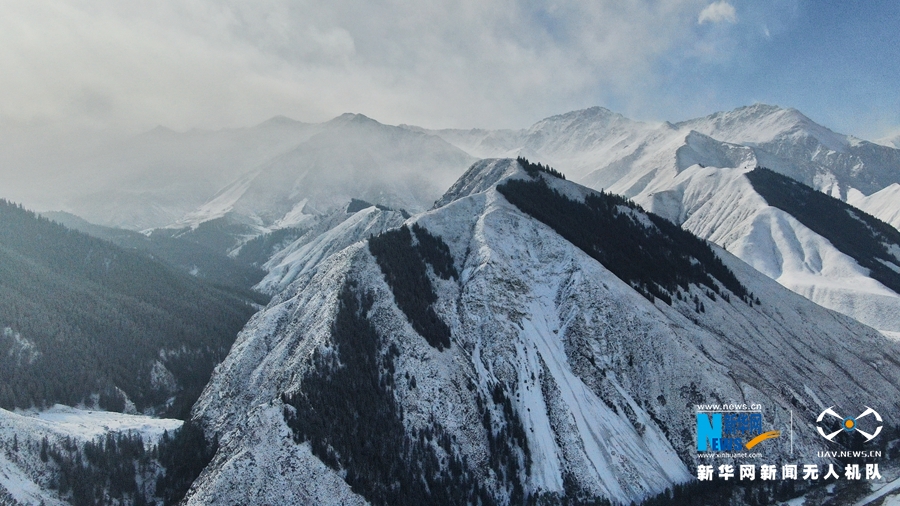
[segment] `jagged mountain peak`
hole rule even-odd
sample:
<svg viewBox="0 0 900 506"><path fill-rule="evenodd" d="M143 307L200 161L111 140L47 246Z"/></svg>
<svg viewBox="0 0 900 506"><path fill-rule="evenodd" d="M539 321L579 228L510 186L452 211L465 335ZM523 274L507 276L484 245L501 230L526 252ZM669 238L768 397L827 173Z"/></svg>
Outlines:
<svg viewBox="0 0 900 506"><path fill-rule="evenodd" d="M221 443L219 452L189 493L186 504L234 503L400 504L413 490L418 503L463 504L472 490L482 504L523 504L540 493L556 500L571 494L629 504L688 480L699 459L693 451L697 402L762 403L767 426L788 431L792 411L797 426L811 425L826 404L878 403L881 410L896 409L898 366L883 355L898 348L873 330L794 295L723 251L709 247L619 197L602 194L508 159L477 162L455 186L467 188L445 205L414 217L374 241L353 243L304 272L247 326L196 407L195 416ZM684 262L709 268L692 282L645 259L636 269L635 256L664 251L667 240ZM792 451L812 454L822 445L814 431L795 431ZM791 446L784 437L759 448L766 460L788 459ZM855 382L822 382L815 379L838 375L853 369ZM449 343L436 346L421 329L444 331ZM633 241L635 255L623 255L622 245Z"/></svg>
<svg viewBox="0 0 900 506"><path fill-rule="evenodd" d="M758 103L748 106L740 107L730 111L718 112L707 116L678 123L677 126L696 130L725 142L752 144L763 144L787 138L792 141L803 142L803 137L811 137L832 151L843 152L850 144L850 137L836 133L812 120L794 108L785 108L775 105Z"/></svg>
<svg viewBox="0 0 900 506"><path fill-rule="evenodd" d="M376 126L387 126L365 115L358 113L348 113L341 114L341 115L325 123L326 127L327 126L363 125Z"/></svg>
<svg viewBox="0 0 900 506"><path fill-rule="evenodd" d="M644 123L627 118L623 115L600 106L595 106L590 108L568 112L563 114L552 116L537 122L527 130L527 142L533 143L538 142L541 137L568 131L589 130L596 136L605 134L607 130L615 128L622 129L640 127Z"/></svg>
<svg viewBox="0 0 900 506"><path fill-rule="evenodd" d="M584 109L576 110L561 114L551 116L540 121L537 124L548 122L572 121L576 120L583 121L591 121L615 119L628 119L622 115L607 108L600 106L594 106Z"/></svg>
<svg viewBox="0 0 900 506"><path fill-rule="evenodd" d="M801 122L810 120L796 109L792 108L787 108L777 105L761 103L755 103L747 106L741 106L731 110L723 111L718 111L708 115L680 122L677 124L689 124L693 122L703 120L721 122L742 122L753 121L765 118L778 117L783 118L787 121Z"/></svg>
<svg viewBox="0 0 900 506"><path fill-rule="evenodd" d="M504 159L484 159L473 164L444 194L435 204L434 208L442 207L454 201L467 196L482 192L492 187L500 180L517 173L525 174L524 170L516 160L506 158Z"/></svg>

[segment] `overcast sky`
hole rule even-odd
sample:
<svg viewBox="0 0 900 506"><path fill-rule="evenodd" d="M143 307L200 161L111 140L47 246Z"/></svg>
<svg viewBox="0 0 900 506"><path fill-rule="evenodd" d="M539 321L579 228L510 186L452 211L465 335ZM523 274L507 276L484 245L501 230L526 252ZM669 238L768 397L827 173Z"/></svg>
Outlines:
<svg viewBox="0 0 900 506"><path fill-rule="evenodd" d="M900 1L859 2L819 0L581 0L369 0L363 1L239 0L0 0L0 126L69 125L137 132L160 124L176 129L248 126L278 114L309 122L324 121L344 112L360 112L388 124L408 123L429 127L526 127L545 116L601 104L636 119L676 121L757 102L797 108L831 129L871 139L899 131L900 121Z"/></svg>

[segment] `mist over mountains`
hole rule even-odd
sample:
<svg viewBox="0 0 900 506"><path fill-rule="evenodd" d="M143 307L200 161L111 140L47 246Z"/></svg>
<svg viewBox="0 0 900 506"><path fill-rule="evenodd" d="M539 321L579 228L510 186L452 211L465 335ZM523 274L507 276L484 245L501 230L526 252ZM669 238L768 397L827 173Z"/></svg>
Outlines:
<svg viewBox="0 0 900 506"><path fill-rule="evenodd" d="M5 307L0 353L8 379L0 388L3 413L0 440L27 434L31 449L0 455L0 475L18 477L0 484L16 503L74 501L37 453L47 428L36 420L54 403L191 419L163 454L201 454L203 462L172 475L178 486L161 485L127 497L188 503L443 504L612 504L671 499L695 477L694 410L699 403L761 403L768 424L785 432L791 423L809 427L828 405L872 405L889 414L900 409L900 273L900 150L833 132L795 110L759 104L677 123L645 123L598 107L552 116L521 130L439 130L387 125L357 113L310 125L279 116L252 128L178 133L162 128L104 147L71 165L72 174L90 174L58 193L61 212L43 213L61 226L8 203L0 247ZM760 450L772 462L790 459L793 450L815 454L819 435L803 429ZM751 492L760 504L807 491L761 487ZM726 486L714 502L732 500L741 494ZM82 437L69 451L73 460L91 439ZM110 502L113 489L101 482L95 492ZM164 444L156 432L144 444Z"/></svg>
<svg viewBox="0 0 900 506"><path fill-rule="evenodd" d="M759 104L674 124L638 122L600 107L552 116L522 130L428 130L411 126L388 126L361 115L347 114L316 126L278 117L248 130L177 134L159 129L141 137L145 150L150 137L191 153L192 160L180 159L177 150L169 154L176 167L213 166L219 158L206 158L212 146L232 144L229 149L244 150L253 140L253 154L231 159L230 169L218 175L219 191L212 191L210 170L181 170L171 184L195 188L205 183L206 202L198 203L203 191L192 192L193 208L126 199L118 210L118 200L90 199L112 207L102 212L91 206L82 209L101 223L122 222L122 218L153 209L170 219L154 221L161 235L184 238L222 254L239 255L243 242L276 231L309 241L342 220L343 209L354 198L413 213L425 210L475 158L523 156L550 165L591 188L621 194L681 226L720 245L802 295L887 332L900 332L900 301L895 292L870 279L862 266L795 221L769 217L785 211L771 209L740 174L761 165L848 203L895 226L900 225L900 212L895 198L900 184L900 150L833 132L793 109ZM138 229L150 222L142 219L129 225ZM231 176L240 165L245 173Z"/></svg>
<svg viewBox="0 0 900 506"><path fill-rule="evenodd" d="M896 136L891 136L880 139L875 142L889 147L900 148L900 135L894 135Z"/></svg>

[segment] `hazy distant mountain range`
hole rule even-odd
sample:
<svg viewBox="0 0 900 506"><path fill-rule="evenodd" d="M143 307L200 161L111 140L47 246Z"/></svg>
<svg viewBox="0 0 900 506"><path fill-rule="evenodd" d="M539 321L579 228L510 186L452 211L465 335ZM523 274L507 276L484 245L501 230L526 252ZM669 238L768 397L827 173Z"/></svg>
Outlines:
<svg viewBox="0 0 900 506"><path fill-rule="evenodd" d="M158 128L77 163L117 177L74 184L61 207L106 229L64 213L47 216L105 240L86 252L60 241L42 246L86 259L90 276L117 258L146 262L150 281L195 287L221 315L244 315L248 284L274 298L246 324L193 409L191 435L179 438L178 451L203 455L203 461L158 490L181 492L211 458L187 495L187 503L444 504L605 504L646 500L691 480L698 461L692 449L694 405L706 402L761 402L768 425L785 431L789 420L808 427L828 405L876 405L884 412L897 411L900 392L900 230L900 149L837 134L793 110L759 104L675 124L637 122L599 107L553 116L522 130L430 130L408 125L392 126L352 113L315 125L278 117L250 129L180 133ZM34 481L31 496L0 480L11 496L68 501L72 493L48 488L51 477L32 457L0 457L0 473ZM226 335L206 346L189 335L187 351L173 355L171 342L142 338L135 374L149 374L184 353L221 358ZM152 396L137 408L152 413L162 395L98 375L96 395ZM31 283L81 286L48 267L30 267L41 258L16 250L14 261L48 280ZM7 361L27 362L35 341L9 324ZM793 448L812 454L820 445L814 430L794 433ZM773 463L789 456L788 442L779 440L761 450ZM86 299L107 305L101 280L88 279ZM9 415L9 427L31 423Z"/></svg>
<svg viewBox="0 0 900 506"><path fill-rule="evenodd" d="M207 183L207 201L187 210L183 201L171 208L160 202L127 201L136 211L83 209L96 220L109 223L151 208L169 218L155 223L166 226L169 235L191 239L222 253L237 254L243 242L271 231L294 228L309 241L343 219L344 209L354 197L410 213L425 210L475 158L521 156L551 165L575 181L632 198L642 206L723 247L786 286L816 302L888 332L900 332L900 299L895 291L869 276L866 267L792 216L788 210L770 207L742 174L761 165L850 204L895 226L900 225L900 150L832 132L794 110L757 104L675 124L638 122L599 107L549 117L524 130L427 130L410 126L387 126L360 115L347 114L322 124L308 125L280 117L248 130L179 134L154 130L141 138L143 148L152 153L166 151L147 148L151 141L180 146L171 156L184 151L200 161L205 148L229 144L225 139L242 139L243 144L253 141L255 157L243 156L246 171L230 180L225 172L218 177L221 188L215 195ZM199 189L199 179L210 180L211 172L184 170L167 185L177 185L180 177ZM279 259L280 266L278 272L293 271ZM172 166L188 167L190 162L181 159ZM197 162L201 167L212 166L212 161ZM229 173L239 172L234 163Z"/></svg>

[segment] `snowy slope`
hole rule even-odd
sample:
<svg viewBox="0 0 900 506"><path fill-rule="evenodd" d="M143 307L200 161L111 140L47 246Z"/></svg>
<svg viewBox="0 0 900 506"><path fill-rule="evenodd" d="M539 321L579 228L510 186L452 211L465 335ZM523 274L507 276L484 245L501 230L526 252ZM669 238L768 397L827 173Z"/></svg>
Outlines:
<svg viewBox="0 0 900 506"><path fill-rule="evenodd" d="M866 196L858 192L854 192L849 195L847 202L852 205L890 224L896 228L900 229L900 195L900 184L895 183L871 195Z"/></svg>
<svg viewBox="0 0 900 506"><path fill-rule="evenodd" d="M699 236L714 242L788 288L823 306L845 314L878 329L891 332L900 331L900 296L869 276L868 270L860 266L857 261L836 249L829 241L812 231L786 212L770 206L754 189L745 176L747 169L702 168L697 164L682 172L671 184L671 189L636 197L636 201L648 209L667 218Z"/></svg>
<svg viewBox="0 0 900 506"><path fill-rule="evenodd" d="M900 181L900 150L894 149L845 135L838 134L814 122L795 109L785 109L775 106L758 104L720 113L678 124L678 128L695 130L724 142L737 143L752 147L761 165L776 171L833 196L846 200L849 190L854 189L868 195Z"/></svg>
<svg viewBox="0 0 900 506"><path fill-rule="evenodd" d="M165 431L171 432L181 427L183 421L170 419L161 419L144 416L74 408L58 405L42 411L29 411L14 413L0 408L0 500L3 504L4 492L17 504L30 505L44 504L51 505L67 504L48 486L53 477L52 468L40 460L40 446L45 437L51 445L62 446L68 437L79 445L110 434L139 434L147 445L156 443Z"/></svg>
<svg viewBox="0 0 900 506"><path fill-rule="evenodd" d="M470 130L440 130L428 131L467 152L481 158L509 157L524 156L536 162L550 163L566 173L570 179L579 180L587 174L612 162L633 156L643 142L660 129L666 130L666 126L634 121L600 106L545 118L527 129L515 131L506 130L490 131L476 129Z"/></svg>
<svg viewBox="0 0 900 506"><path fill-rule="evenodd" d="M583 493L629 503L691 478L695 402L761 402L768 423L785 430L791 409L798 425L806 427L825 406L870 403L888 411L898 409L900 368L886 357L900 350L876 331L797 296L720 249L718 253L740 281L762 301L759 305L708 297L696 286L688 294L704 297L705 311L697 312L692 301L652 302L548 227L513 206L495 189L498 182L530 178L511 160L489 160L475 164L434 209L411 220L445 241L460 277L443 279L428 270L437 298L432 308L451 330L452 346L439 352L413 329L366 244L358 242L305 270L248 324L196 405L194 415L220 442L220 451L189 492L187 504L279 503L364 504L366 484L351 489L345 474L319 458L310 442L295 443L287 423L286 397L316 399L307 383L325 388L339 376L317 376L322 366L337 358L335 373L361 368L342 347L335 321L348 317L375 330L378 344L370 361L393 364L377 377L396 406L403 431L442 462L462 462L464 477L474 479L494 501L504 505L518 485L525 495ZM333 402L357 404L361 418L322 428L331 435L361 424L367 430L386 430L382 426L366 427L366 399L343 397ZM796 431L793 449L811 455L821 446L813 430ZM496 447L484 427L512 428L521 423L523 441L501 439ZM761 450L765 458L776 462L789 451L788 441L779 439ZM583 197L589 189L553 179L549 183L566 195ZM498 451L505 452L512 474L495 472L491 457ZM362 311L347 316L347 293L363 302ZM444 447L423 432L446 435Z"/></svg>
<svg viewBox="0 0 900 506"><path fill-rule="evenodd" d="M356 242L399 226L407 219L400 211L380 209L372 206L352 214L340 212L324 220L284 248L274 254L263 267L269 273L255 288L261 292L273 295L283 290L298 277L308 272L324 259Z"/></svg>
<svg viewBox="0 0 900 506"><path fill-rule="evenodd" d="M850 203L898 227L900 219L900 151L833 132L792 109L758 104L675 124L652 125L633 121L599 107L548 118L519 133L517 140L507 133L501 152L513 152L548 164L590 187L625 195L703 237L719 244L788 287L818 303L888 332L900 331L897 294L868 277L865 269L782 211L769 207L738 174L762 165ZM464 131L432 132L464 148L474 140L490 138L489 131L466 137Z"/></svg>

